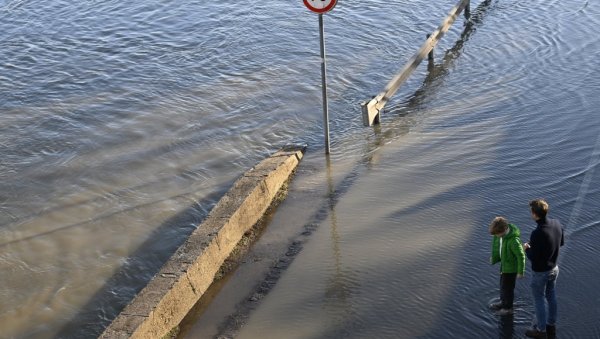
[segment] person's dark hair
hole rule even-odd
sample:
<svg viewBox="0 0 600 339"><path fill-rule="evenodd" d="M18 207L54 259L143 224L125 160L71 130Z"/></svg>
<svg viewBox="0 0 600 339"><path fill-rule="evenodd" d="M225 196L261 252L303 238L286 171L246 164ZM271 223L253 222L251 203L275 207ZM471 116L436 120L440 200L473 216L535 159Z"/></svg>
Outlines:
<svg viewBox="0 0 600 339"><path fill-rule="evenodd" d="M497 217L495 218L494 218L489 227L489 232L491 235L495 235L500 234L505 232L508 227L508 221L503 217Z"/></svg>
<svg viewBox="0 0 600 339"><path fill-rule="evenodd" d="M530 202L529 205L531 209L531 212L537 216L538 218L543 219L545 218L548 212L549 208L549 206L545 200L541 199L535 199Z"/></svg>

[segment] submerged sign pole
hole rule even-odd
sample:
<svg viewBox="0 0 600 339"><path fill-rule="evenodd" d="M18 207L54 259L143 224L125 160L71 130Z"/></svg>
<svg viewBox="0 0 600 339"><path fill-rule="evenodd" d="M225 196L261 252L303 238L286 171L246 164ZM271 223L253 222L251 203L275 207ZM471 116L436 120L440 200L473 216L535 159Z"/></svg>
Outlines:
<svg viewBox="0 0 600 339"><path fill-rule="evenodd" d="M323 110L324 122L325 150L326 154L330 154L329 126L329 120L328 107L327 96L326 73L326 59L325 54L324 35L323 14L319 14L320 43L321 68L322 86Z"/></svg>
<svg viewBox="0 0 600 339"><path fill-rule="evenodd" d="M324 123L325 145L325 150L326 154L330 154L329 125L329 121L327 97L326 74L326 62L324 38L324 33L323 14L334 8L337 3L337 0L303 0L306 7L313 12L318 13L319 17L320 45L321 67L322 87L323 107Z"/></svg>

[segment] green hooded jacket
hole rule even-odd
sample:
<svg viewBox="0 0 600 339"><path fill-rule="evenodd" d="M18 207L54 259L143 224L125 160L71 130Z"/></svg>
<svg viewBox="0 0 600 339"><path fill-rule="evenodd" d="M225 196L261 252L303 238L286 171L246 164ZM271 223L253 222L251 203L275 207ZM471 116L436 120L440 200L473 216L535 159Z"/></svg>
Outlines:
<svg viewBox="0 0 600 339"><path fill-rule="evenodd" d="M510 232L502 238L502 250L500 253L500 237L493 236L492 247L492 255L490 259L491 265L500 262L500 269L501 273L516 273L522 275L525 273L525 269L526 257L520 239L520 231L517 226L513 224L509 224Z"/></svg>

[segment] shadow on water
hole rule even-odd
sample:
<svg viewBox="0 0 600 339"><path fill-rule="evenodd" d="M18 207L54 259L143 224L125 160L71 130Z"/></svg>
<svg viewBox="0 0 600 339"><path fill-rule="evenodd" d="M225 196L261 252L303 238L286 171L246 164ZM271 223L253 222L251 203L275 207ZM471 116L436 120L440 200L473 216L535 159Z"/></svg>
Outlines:
<svg viewBox="0 0 600 339"><path fill-rule="evenodd" d="M6 246L24 241L26 241L64 231L71 229L82 227L86 225L92 225L96 222L106 218L117 214L135 210L141 208L150 206L159 202L174 199L188 195L190 193L184 193L176 196L172 196L161 200L156 200L151 202L140 204L126 208L123 208L116 211L112 211L97 216L81 222L70 224L49 230L2 243L0 243L0 248ZM63 207L49 208L48 211L53 211L76 206L83 205L85 203L75 203L73 204L68 204ZM207 214L210 209L207 205L198 205L198 207L203 214ZM99 201L105 198L103 197L99 197L86 200L86 202ZM120 190L117 192L125 192L125 190ZM41 212L36 215L42 215ZM42 212L47 214L47 211ZM209 206L215 205L213 204ZM32 215L28 216L28 218Z"/></svg>
<svg viewBox="0 0 600 339"><path fill-rule="evenodd" d="M130 255L126 263L105 283L103 288L96 292L78 314L65 325L57 334L56 338L90 338L99 336L110 323L133 298L152 278L169 258L172 253L184 242L194 229L193 225L199 225L208 213L206 206L214 206L227 189L223 189L214 192L168 220L156 229L153 233L134 253ZM225 186L230 187L232 182ZM172 230L177 227L176 233Z"/></svg>
<svg viewBox="0 0 600 339"><path fill-rule="evenodd" d="M378 150L390 141L409 132L403 120L396 118L385 122L385 131L381 125L373 125L373 135L367 138L362 158L335 187L333 183L330 158L326 157L326 164L328 191L327 202L318 209L304 226L302 233L289 243L286 253L280 256L277 263L272 267L265 277L247 297L237 305L235 314L229 316L219 327L218 337L235 337L249 317L251 312L258 307L259 301L251 296L260 295L262 297L270 292L281 276L282 271L287 269L313 233L329 217L331 222L331 234L335 273L328 283L326 291L326 306L330 304L338 310L342 308L342 321L331 332L323 333L323 337L340 337L356 335L355 321L359 316L348 300L353 288L346 283L352 280L345 277L339 243L340 239L337 229L336 205L360 177L362 172L371 168L377 162ZM441 83L452 64L460 55L463 47L482 20L485 12L493 1L485 0L472 12L470 20L466 22L459 39L452 48L446 51L440 65L430 61L428 67L428 73L421 86L406 102L402 110L393 109L392 113L404 117L419 108ZM417 205L415 209L429 208L433 205L467 194L461 190L442 193ZM513 317L506 317L501 319L498 325L501 339L511 337L513 332ZM461 188L467 192L477 189L477 182ZM475 220L477 225L486 224L488 220ZM416 262L410 266L419 267L426 263ZM451 286L460 286L465 282L457 281ZM448 304L460 302L451 299ZM469 252L469 246L463 250ZM477 215L487 214L482 212ZM487 209L482 207L486 213Z"/></svg>
<svg viewBox="0 0 600 339"><path fill-rule="evenodd" d="M449 287L445 300L434 300L437 315L436 321L419 337L428 338L480 338L489 337L489 319L494 317L487 309L487 301L479 297L465 298L466 294L479 292L464 291L465 286L472 285L472 275L459 273L445 276L444 286ZM406 302L399 302L398 298L389 297L389 299L361 305L358 311L348 307L344 314L347 318L319 334L319 338L342 338L347 337L358 338L371 337L375 333L380 333L381 325L373 316L386 317L389 313L400 316L395 326L401 330L395 335L382 335L382 337L402 337L401 328L409 329L413 326L421 326L421 324L408 322L402 317L402 314L413 316L420 311ZM482 228L471 233L471 237L465 240L461 248L446 248L440 246L407 263L403 271L409 272L412 277L407 279L417 279L415 275L423 274L425 266L426 275L441 267L440 261L451 252L460 253L461 258L474 258L487 261L479 252L482 248L473 246L487 230ZM412 206L394 212L389 218L396 220L422 210L442 210L447 202L468 196L481 187L481 181L474 181L432 196ZM511 338L514 331L513 316L509 317L499 317L497 326L500 338ZM482 205L472 214L478 217L472 221L472 225L486 225L493 202L488 202L489 205ZM430 285L412 282L405 289L411 289L409 294L426 295ZM328 290L332 288L342 288L345 292L334 302L345 302L344 294L352 293L351 287L336 283L328 285ZM389 277L390 272L394 272L394 267L382 265L376 269ZM484 288L486 296L488 291L496 291L497 285L491 285ZM353 234L353 238L366 238L368 234ZM381 232L371 228L364 232L375 233ZM289 314L293 314L295 305L290 305ZM496 281L491 276L484 281ZM312 296L305 298L312 301ZM451 213L447 217L452 218Z"/></svg>
<svg viewBox="0 0 600 339"><path fill-rule="evenodd" d="M327 181L328 193L328 201L331 218L331 247L333 252L334 264L334 274L329 278L325 292L325 308L331 308L334 314L338 315L337 323L343 323L345 318L346 319L356 314L349 297L353 294L353 286L349 283L354 281L344 269L342 261L343 256L341 252L340 239L335 203L331 198L335 192L335 188L332 177L331 168L331 163L330 158L326 158ZM342 328L347 329L343 325ZM348 331L346 335L350 334Z"/></svg>
<svg viewBox="0 0 600 339"><path fill-rule="evenodd" d="M110 322L120 311L145 285L168 259L170 254L178 247L193 230L192 226L183 232L174 232L176 238L171 241L163 241L165 237L175 225L198 225L206 215L206 205L214 205L224 192L224 190L214 193L161 225L154 233L105 284L70 322L62 328L56 337L65 338L94 337L100 334ZM286 269L318 226L328 217L332 217L332 246L336 263L336 276L331 278L327 294L337 309L351 291L352 287L344 285L344 281L351 281L343 277L339 239L336 227L335 206L349 190L360 176L365 167L369 168L377 150L390 140L407 133L405 129L399 131L393 128L382 132L381 126L374 126L374 137L368 140L362 161L357 164L335 188L331 176L331 165L328 157L327 164L329 192L327 204L318 209L305 226L302 234L289 244L287 251L252 293L259 292L263 295L269 292L279 278L282 271ZM422 85L407 102L408 111L418 108L439 84L441 79L448 74L448 69L454 60L460 56L461 49L481 21L486 8L491 4L489 0L480 4L466 23L460 38L451 49L445 52L442 63L436 64L429 62L427 75ZM238 306L238 313L220 327L222 334L235 334L256 305L247 301ZM512 332L512 321L506 319L500 322L501 337ZM347 317L356 316L348 304L345 308ZM340 335L342 331L347 334L349 329L339 328L334 334ZM436 201L426 201L421 206L431 204ZM449 199L445 194L437 199ZM148 263L152 263L153 267L147 268ZM391 126L396 126L392 120ZM479 220L483 223L488 221Z"/></svg>
<svg viewBox="0 0 600 339"><path fill-rule="evenodd" d="M154 186L175 180L181 176L201 177L212 168L205 168L197 171L189 170L175 174L162 175L150 181L135 185L119 188L99 196L92 197L75 202L46 207L37 211L33 211L27 214L16 216L5 222L0 221L0 229L31 220L53 212L99 203L111 196L122 196L129 192L146 190ZM94 173L115 173L115 165L131 164L139 166L143 159L157 159L168 154L190 152L202 144L206 136L200 134L182 138L175 143L164 145L159 145L153 148L130 152L112 158L108 161L94 164ZM34 174L29 177L30 181L38 182L51 183L56 186L66 178L78 176L81 171L89 166L89 162L83 161L80 165L69 168L61 168L60 172ZM78 223L54 230L48 233L79 226ZM86 150L88 161L95 158L96 154ZM116 212L122 212L145 206L141 204L127 209L121 209ZM165 200L177 198L177 196L165 197ZM158 202L154 200L146 205ZM106 216L100 215L97 220ZM0 199L7 199L1 195Z"/></svg>
<svg viewBox="0 0 600 339"><path fill-rule="evenodd" d="M514 316L512 315L501 316L498 324L499 334L499 338L502 339L512 339L514 335Z"/></svg>
<svg viewBox="0 0 600 339"><path fill-rule="evenodd" d="M449 49L445 51L440 63L435 63L435 56L434 60L428 59L427 73L422 85L407 101L407 106L413 109L420 107L424 102L426 98L434 93L435 89L441 86L443 78L449 74L449 70L452 66L455 60L460 57L465 44L476 30L478 26L482 24L484 18L492 3L492 0L486 0L479 4L476 9L472 11L469 20L465 20L463 30L454 45Z"/></svg>
<svg viewBox="0 0 600 339"><path fill-rule="evenodd" d="M278 257L276 264L269 270L265 276L241 303L236 306L236 312L218 326L219 336L234 337L246 322L252 311L258 307L260 300L271 291L281 277L282 272L287 269L309 240L311 236L324 221L331 216L335 226L335 207L343 195L348 192L354 183L360 176L362 166L357 166L342 180L338 186L334 187L331 175L331 162L327 156L326 162L328 177L328 191L327 203L323 205L310 217L308 222L304 225L302 233L294 238L287 246L287 251ZM349 293L349 287L339 283L342 279L337 279L343 274L340 263L341 255L338 242L340 238L334 225L331 230L334 254L336 260L336 269L339 275L329 282L328 293L330 300L345 300L344 295ZM259 299L252 297L259 295Z"/></svg>
<svg viewBox="0 0 600 339"><path fill-rule="evenodd" d="M391 120L382 122L382 124L392 126L384 130L380 124L373 125L374 136L370 144L368 144L364 152L368 164L373 158L373 153L387 142L403 135L409 132L406 122L397 117L409 117L411 113L420 108L425 104L428 98L434 96L437 90L443 83L444 78L449 75L450 70L454 62L461 56L462 50L465 44L476 30L478 26L482 24L485 17L492 4L492 0L485 0L478 5L471 13L470 19L464 22L464 27L458 39L450 49L446 50L441 58L441 62L436 63L435 60L428 59L427 69L428 71L421 85L408 99L401 103L395 105L391 105L389 112L392 116Z"/></svg>

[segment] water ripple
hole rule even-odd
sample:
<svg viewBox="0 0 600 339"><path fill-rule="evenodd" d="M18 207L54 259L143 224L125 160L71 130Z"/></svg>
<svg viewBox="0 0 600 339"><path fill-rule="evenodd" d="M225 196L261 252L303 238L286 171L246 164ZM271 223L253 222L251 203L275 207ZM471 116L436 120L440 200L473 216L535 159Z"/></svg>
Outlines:
<svg viewBox="0 0 600 339"><path fill-rule="evenodd" d="M156 257L136 258L137 249L147 246L163 254L176 246L198 216L210 209L218 194L246 169L281 146L291 142L309 143L311 152L322 153L323 142L317 17L300 4L223 1L214 4L203 1L45 1L11 0L0 4L0 267L11 274L0 277L0 313L10 315L0 322L5 336L51 337L81 310L96 291L123 295L114 305L101 305L92 322L105 324L138 286L103 286L120 267L141 269L122 273L127 279L148 278L161 261ZM342 2L325 18L333 162L343 164L350 158L359 157L368 170L390 177L382 197L397 197L397 192L430 195L428 210L434 215L444 214L444 206L431 204L435 195L459 203L452 208L476 214L478 209L466 204L472 191L485 206L523 200L526 191L563 197L558 206L571 207L589 155L589 141L597 138L596 95L600 85L594 76L599 39L592 34L600 19L597 5L587 0L551 1L540 4L517 1L487 1L474 4L470 24L461 17L435 51L436 59L429 69L424 63L390 103L381 127L363 129L358 103L381 90L457 1L418 2L373 0L367 3ZM451 280L452 256L445 250L429 251L422 248L443 240L458 244L461 237L438 233L414 214L421 205L415 197L413 209L377 210L391 229L387 234L379 224L368 230L351 223L344 255L360 266L328 267L336 278L329 282L325 300L331 318L368 337L369 320L381 315L381 335L394 337L399 309L389 300L405 302L416 310L411 319L454 318L447 310L439 312L431 295L442 296L445 291L433 275L412 262L430 258L440 259L438 278ZM406 255L388 262L392 276L370 269L368 258L389 258L411 217L415 222L415 243L406 242L402 250ZM496 325L486 314L464 305L465 335L484 336ZM591 184L578 216L583 230L596 230L597 216L583 208L594 204L600 191ZM406 333L422 335L437 333L424 325L412 328L412 323L399 325ZM487 279L475 277L469 285L491 299ZM407 170L407 187L391 192L389 182L398 183L398 169ZM370 207L385 206L378 192L363 190ZM375 304L394 310L384 315L369 306L369 286L375 290ZM406 147L396 163L382 155L382 150ZM447 183L416 174L437 176L444 169L457 180ZM357 239L380 245L363 254ZM151 246L142 242L154 235L162 240ZM414 293L402 291L403 283L414 284ZM427 147L414 146L419 138L430 140ZM467 264L478 267L478 260L469 259ZM466 163L480 170L469 173Z"/></svg>

